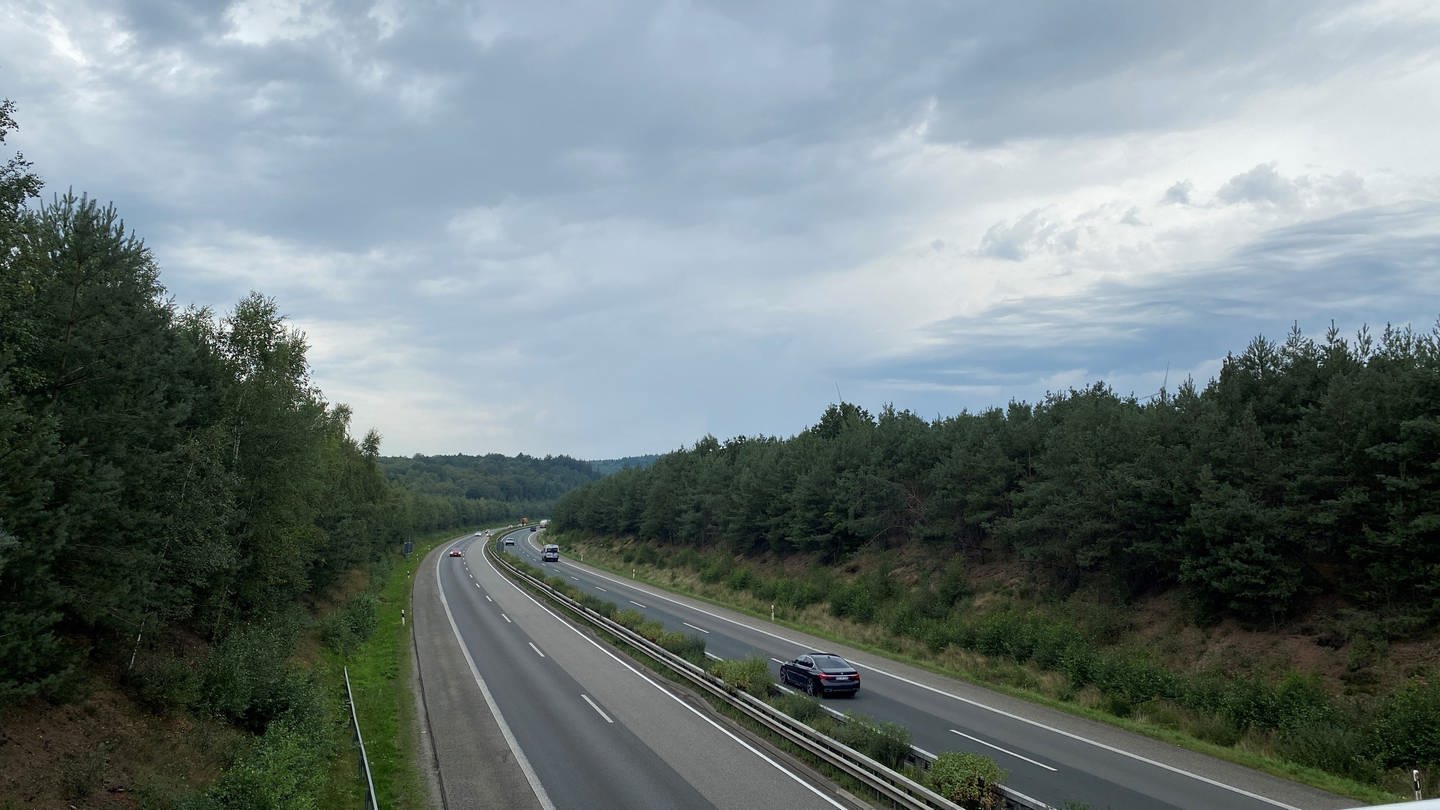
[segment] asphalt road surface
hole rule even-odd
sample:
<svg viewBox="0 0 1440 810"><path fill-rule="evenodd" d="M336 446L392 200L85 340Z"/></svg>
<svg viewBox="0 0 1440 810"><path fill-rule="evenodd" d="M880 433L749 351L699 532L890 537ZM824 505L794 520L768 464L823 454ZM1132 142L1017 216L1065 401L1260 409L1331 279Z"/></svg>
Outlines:
<svg viewBox="0 0 1440 810"><path fill-rule="evenodd" d="M961 750L990 757L1009 773L1007 786L1057 808L1070 803L1120 810L1333 810L1355 806L1356 802L1250 769L884 659L706 603L675 595L591 568L562 555L558 563L541 563L538 552L545 531L519 533L517 545L502 548L553 575L563 576L579 588L680 631L704 637L709 655L725 658L760 656L769 660L777 682L780 662L812 650L838 651L862 672L862 689L854 699L826 699L825 706L898 723L911 730L913 745L932 753Z"/></svg>
<svg viewBox="0 0 1440 810"><path fill-rule="evenodd" d="M854 808L855 800L782 755L715 720L701 701L644 671L517 588L485 561L477 538L461 538L422 561L413 598L416 642L429 733L444 803L449 808L630 808ZM465 557L448 557L449 548L463 548Z"/></svg>

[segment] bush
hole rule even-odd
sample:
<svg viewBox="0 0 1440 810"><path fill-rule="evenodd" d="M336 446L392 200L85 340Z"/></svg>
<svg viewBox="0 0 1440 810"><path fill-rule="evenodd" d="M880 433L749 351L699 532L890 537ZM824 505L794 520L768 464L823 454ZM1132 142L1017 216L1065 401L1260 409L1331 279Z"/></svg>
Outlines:
<svg viewBox="0 0 1440 810"><path fill-rule="evenodd" d="M951 801L986 808L993 808L1001 806L992 788L1002 784L1008 775L994 761L984 757L964 752L946 752L939 755L923 779L925 785Z"/></svg>
<svg viewBox="0 0 1440 810"><path fill-rule="evenodd" d="M831 734L836 740L893 769L900 769L911 750L909 730L895 723L878 721L857 715L850 715L848 722L836 724Z"/></svg>
<svg viewBox="0 0 1440 810"><path fill-rule="evenodd" d="M730 659L711 662L709 671L733 689L746 692L762 699L768 696L772 681L768 663L763 657L752 657L745 659Z"/></svg>
<svg viewBox="0 0 1440 810"><path fill-rule="evenodd" d="M1350 723L1341 723L1330 720L1311 719L1283 726L1276 736L1275 747L1279 755L1294 762L1360 781L1373 783L1378 780L1380 770L1367 748L1365 734Z"/></svg>
<svg viewBox="0 0 1440 810"><path fill-rule="evenodd" d="M1384 767L1419 768L1434 768L1440 765L1440 681L1428 683L1412 683L1389 695L1380 705L1370 732L1369 748Z"/></svg>
<svg viewBox="0 0 1440 810"><path fill-rule="evenodd" d="M170 709L190 706L199 699L201 682L199 674L183 660L166 656L158 657L145 656L139 659L135 667L126 673L125 680L140 704L152 712L160 712Z"/></svg>
<svg viewBox="0 0 1440 810"><path fill-rule="evenodd" d="M294 636L294 624L281 621L269 624L244 627L234 632L213 648L202 669L199 705L205 710L241 725L253 733L262 733L270 722L291 706L303 679L291 671L287 663Z"/></svg>
<svg viewBox="0 0 1440 810"><path fill-rule="evenodd" d="M776 708L800 722L813 725L814 721L826 715L819 701L806 695L798 694L786 694L782 693L771 702Z"/></svg>
<svg viewBox="0 0 1440 810"><path fill-rule="evenodd" d="M704 666L706 659L705 650L706 644L703 638L696 636L672 631L668 631L661 634L660 638L655 641L669 651L698 666Z"/></svg>
<svg viewBox="0 0 1440 810"><path fill-rule="evenodd" d="M322 622L321 631L322 640L335 651L343 655L368 639L373 633L378 623L377 600L373 594L363 593L349 600L345 605Z"/></svg>

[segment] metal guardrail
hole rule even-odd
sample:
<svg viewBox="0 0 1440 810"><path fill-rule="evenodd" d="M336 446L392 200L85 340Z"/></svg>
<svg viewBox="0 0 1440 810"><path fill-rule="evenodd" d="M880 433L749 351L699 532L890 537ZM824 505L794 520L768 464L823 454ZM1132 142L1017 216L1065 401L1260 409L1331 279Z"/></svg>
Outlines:
<svg viewBox="0 0 1440 810"><path fill-rule="evenodd" d="M720 699L772 732L835 767L906 810L965 810L960 806L908 777L821 733L757 698L728 686L722 680L638 634L561 593L543 581L514 567L487 542L484 553L519 579L536 588L583 619L624 641L672 670L691 683Z"/></svg>
<svg viewBox="0 0 1440 810"><path fill-rule="evenodd" d="M355 739L359 750L361 768L365 777L366 789L366 800L365 807L369 810L379 810L378 799L374 786L361 732L350 682L348 675L348 667L342 667L346 689L347 700L350 710Z"/></svg>

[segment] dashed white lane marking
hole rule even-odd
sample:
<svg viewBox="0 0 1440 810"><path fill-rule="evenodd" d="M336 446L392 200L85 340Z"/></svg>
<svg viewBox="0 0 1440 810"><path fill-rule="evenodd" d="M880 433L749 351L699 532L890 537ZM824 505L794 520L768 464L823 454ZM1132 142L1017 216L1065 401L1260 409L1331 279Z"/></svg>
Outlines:
<svg viewBox="0 0 1440 810"><path fill-rule="evenodd" d="M514 590L596 649L679 705L684 709L757 757L820 799L838 810L844 810L844 806L804 780L798 775L702 713L622 659L615 653L605 647L598 641L586 635L582 630L567 622L547 607L543 605L533 596L521 589L519 585L505 577L487 560L492 571ZM541 799L548 810L553 807L546 795ZM467 660L472 660L466 648ZM456 628L457 641L460 636ZM502 731L509 728L502 726Z"/></svg>
<svg viewBox="0 0 1440 810"><path fill-rule="evenodd" d="M608 723L612 724L614 723L613 719L604 712L589 696L582 693L580 696L587 702L596 713Z"/></svg>
<svg viewBox="0 0 1440 810"><path fill-rule="evenodd" d="M493 603L493 599L487 594L488 595L485 595L486 600Z"/></svg>
<svg viewBox="0 0 1440 810"><path fill-rule="evenodd" d="M532 642L527 642L532 649L538 655L542 658L546 657L544 653Z"/></svg>
<svg viewBox="0 0 1440 810"><path fill-rule="evenodd" d="M950 729L951 732L980 744L1001 752L1010 756L1021 760L1053 772L1058 772L1057 768L1050 766L988 742L973 736L954 729Z"/></svg>
<svg viewBox="0 0 1440 810"><path fill-rule="evenodd" d="M687 622L682 622L683 625L705 634L709 634L710 631Z"/></svg>
<svg viewBox="0 0 1440 810"><path fill-rule="evenodd" d="M647 606L641 603L637 602L633 600L627 600L630 604L635 605L640 608L645 609Z"/></svg>
<svg viewBox="0 0 1440 810"><path fill-rule="evenodd" d="M508 623L512 623L513 625L513 621L506 614L502 613L501 615L504 620Z"/></svg>

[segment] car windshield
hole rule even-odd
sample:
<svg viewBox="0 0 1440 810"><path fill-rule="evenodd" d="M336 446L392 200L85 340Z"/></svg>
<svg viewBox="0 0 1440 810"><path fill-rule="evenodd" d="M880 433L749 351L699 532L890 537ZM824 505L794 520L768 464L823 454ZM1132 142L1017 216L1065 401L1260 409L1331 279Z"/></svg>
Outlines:
<svg viewBox="0 0 1440 810"><path fill-rule="evenodd" d="M852 669L851 665L842 658L831 655L817 655L812 657L816 667L824 670L837 669Z"/></svg>

